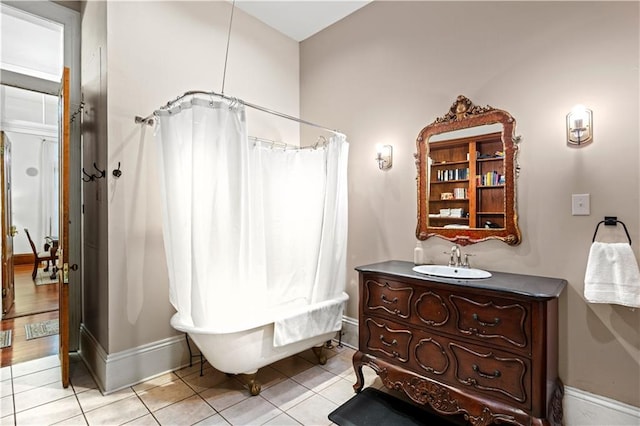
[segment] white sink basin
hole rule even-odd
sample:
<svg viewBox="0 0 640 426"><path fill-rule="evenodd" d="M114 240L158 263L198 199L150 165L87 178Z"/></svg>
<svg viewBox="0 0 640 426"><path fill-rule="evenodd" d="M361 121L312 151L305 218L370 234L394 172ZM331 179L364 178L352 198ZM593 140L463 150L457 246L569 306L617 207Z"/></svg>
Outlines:
<svg viewBox="0 0 640 426"><path fill-rule="evenodd" d="M490 272L478 269L470 268L456 267L441 265L421 265L413 267L413 271L419 273L438 277L464 279L479 279L488 278L492 276Z"/></svg>

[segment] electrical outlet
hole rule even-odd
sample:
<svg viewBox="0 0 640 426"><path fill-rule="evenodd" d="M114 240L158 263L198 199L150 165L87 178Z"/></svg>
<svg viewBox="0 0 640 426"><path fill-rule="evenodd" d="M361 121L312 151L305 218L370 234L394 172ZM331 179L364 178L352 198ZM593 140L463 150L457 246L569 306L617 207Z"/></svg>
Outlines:
<svg viewBox="0 0 640 426"><path fill-rule="evenodd" d="M590 194L572 194L572 215L590 215Z"/></svg>

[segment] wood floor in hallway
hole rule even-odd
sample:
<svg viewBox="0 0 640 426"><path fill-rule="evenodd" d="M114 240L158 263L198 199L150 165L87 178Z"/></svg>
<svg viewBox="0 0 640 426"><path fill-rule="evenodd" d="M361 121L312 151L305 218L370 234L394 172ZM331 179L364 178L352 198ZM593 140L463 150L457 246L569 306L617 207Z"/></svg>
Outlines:
<svg viewBox="0 0 640 426"><path fill-rule="evenodd" d="M14 305L2 321L1 330L12 330L12 343L10 347L1 349L1 367L17 363L40 358L58 353L59 335L48 336L27 341L24 326L29 323L58 318L58 283L36 286L31 277L32 265L16 265L14 273L15 279L15 288L16 296Z"/></svg>

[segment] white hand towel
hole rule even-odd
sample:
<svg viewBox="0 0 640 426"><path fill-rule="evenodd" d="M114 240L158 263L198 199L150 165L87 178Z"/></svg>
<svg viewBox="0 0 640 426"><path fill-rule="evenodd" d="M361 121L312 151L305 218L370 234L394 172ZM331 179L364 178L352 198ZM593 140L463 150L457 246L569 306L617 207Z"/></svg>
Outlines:
<svg viewBox="0 0 640 426"><path fill-rule="evenodd" d="M586 300L592 303L606 303L617 304L630 307L640 307L640 273L636 259L630 245L626 243L610 243L594 242L591 247L586 270L584 294Z"/></svg>

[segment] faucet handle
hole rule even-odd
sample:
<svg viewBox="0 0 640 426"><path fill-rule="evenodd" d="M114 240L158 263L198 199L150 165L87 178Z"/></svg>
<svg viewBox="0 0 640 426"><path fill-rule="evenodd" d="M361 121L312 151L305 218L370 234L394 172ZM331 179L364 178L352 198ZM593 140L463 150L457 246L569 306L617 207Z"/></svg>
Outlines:
<svg viewBox="0 0 640 426"><path fill-rule="evenodd" d="M464 260L461 266L466 268L470 268L469 258L470 256L474 256L473 254L465 253L464 256Z"/></svg>
<svg viewBox="0 0 640 426"><path fill-rule="evenodd" d="M448 266L455 266L456 262L455 261L455 256L453 251L449 252L450 251L446 251L442 253L450 256L450 260L449 261Z"/></svg>

